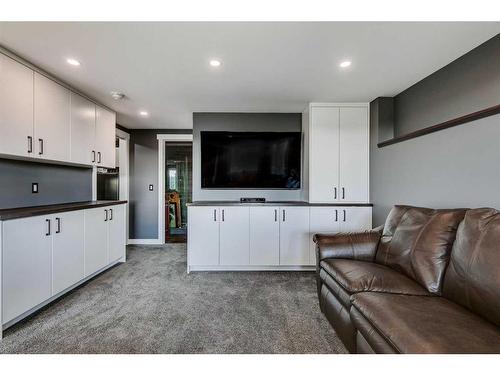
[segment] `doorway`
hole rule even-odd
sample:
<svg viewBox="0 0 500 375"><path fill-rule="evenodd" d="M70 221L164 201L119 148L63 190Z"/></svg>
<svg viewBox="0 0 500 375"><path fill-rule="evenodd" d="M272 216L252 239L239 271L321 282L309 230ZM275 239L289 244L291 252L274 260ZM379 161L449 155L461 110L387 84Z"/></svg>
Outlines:
<svg viewBox="0 0 500 375"><path fill-rule="evenodd" d="M165 169L164 173L165 195L165 243L173 243L186 242L187 238L187 203L191 202L192 198L192 142L165 142Z"/></svg>

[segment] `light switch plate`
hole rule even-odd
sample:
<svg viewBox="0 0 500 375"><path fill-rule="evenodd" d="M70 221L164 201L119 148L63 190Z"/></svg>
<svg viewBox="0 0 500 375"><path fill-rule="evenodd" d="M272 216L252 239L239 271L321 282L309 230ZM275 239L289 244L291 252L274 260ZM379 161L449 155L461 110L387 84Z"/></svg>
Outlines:
<svg viewBox="0 0 500 375"><path fill-rule="evenodd" d="M37 193L39 192L38 187L38 183L32 183L32 193Z"/></svg>
<svg viewBox="0 0 500 375"><path fill-rule="evenodd" d="M150 184L149 187L149 191L153 191L153 184Z"/></svg>

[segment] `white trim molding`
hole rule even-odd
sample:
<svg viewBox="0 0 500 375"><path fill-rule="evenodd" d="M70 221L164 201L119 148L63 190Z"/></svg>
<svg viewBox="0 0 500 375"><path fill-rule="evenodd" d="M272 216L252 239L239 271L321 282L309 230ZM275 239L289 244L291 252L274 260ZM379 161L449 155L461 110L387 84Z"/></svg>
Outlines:
<svg viewBox="0 0 500 375"><path fill-rule="evenodd" d="M158 188L157 186L158 194L158 243L165 243L165 184L165 142L193 142L193 134L185 134L157 134L158 146Z"/></svg>

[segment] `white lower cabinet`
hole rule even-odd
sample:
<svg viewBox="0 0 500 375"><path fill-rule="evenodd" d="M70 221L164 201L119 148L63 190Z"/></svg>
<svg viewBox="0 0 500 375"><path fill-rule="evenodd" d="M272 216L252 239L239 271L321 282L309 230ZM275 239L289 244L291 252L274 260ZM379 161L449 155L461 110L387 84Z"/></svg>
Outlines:
<svg viewBox="0 0 500 375"><path fill-rule="evenodd" d="M52 251L52 288L53 294L59 293L84 278L84 231L81 229L84 228L84 211L72 211L51 216L53 238Z"/></svg>
<svg viewBox="0 0 500 375"><path fill-rule="evenodd" d="M249 265L249 207L243 207L231 206L229 207L221 207L220 210L219 258L219 264L224 266L241 265Z"/></svg>
<svg viewBox="0 0 500 375"><path fill-rule="evenodd" d="M108 210L103 208L86 209L85 216L85 277L86 277L96 272L105 266L108 261L108 249L107 242L108 236L108 227L107 222Z"/></svg>
<svg viewBox="0 0 500 375"><path fill-rule="evenodd" d="M48 302L62 292L77 285L88 276L116 262L125 260L125 234L126 229L125 204L78 210L47 215L0 221L1 279L1 321L3 325L14 322Z"/></svg>
<svg viewBox="0 0 500 375"><path fill-rule="evenodd" d="M111 206L108 208L109 218L108 223L109 227L108 242L109 251L108 252L108 263L124 258L125 254L124 250L126 246L126 206L122 204L122 205Z"/></svg>
<svg viewBox="0 0 500 375"><path fill-rule="evenodd" d="M263 266L268 265L279 266L280 236L279 207L249 207L250 218L249 229L250 233L249 237L250 253L250 265Z"/></svg>
<svg viewBox="0 0 500 375"><path fill-rule="evenodd" d="M214 266L219 264L219 207L188 207L188 264L198 266Z"/></svg>
<svg viewBox="0 0 500 375"><path fill-rule="evenodd" d="M4 221L2 231L2 323L6 323L41 303L51 297L51 258L52 238L49 218L44 217L32 217L28 218Z"/></svg>
<svg viewBox="0 0 500 375"><path fill-rule="evenodd" d="M316 263L315 247L311 237L316 233L334 234L343 231L358 231L371 229L371 207L333 206L277 206L258 205L252 206L190 206L188 214L188 270L214 270L309 269Z"/></svg>
<svg viewBox="0 0 500 375"><path fill-rule="evenodd" d="M281 218L280 227L280 265L294 266L309 265L309 207L280 207L280 214Z"/></svg>

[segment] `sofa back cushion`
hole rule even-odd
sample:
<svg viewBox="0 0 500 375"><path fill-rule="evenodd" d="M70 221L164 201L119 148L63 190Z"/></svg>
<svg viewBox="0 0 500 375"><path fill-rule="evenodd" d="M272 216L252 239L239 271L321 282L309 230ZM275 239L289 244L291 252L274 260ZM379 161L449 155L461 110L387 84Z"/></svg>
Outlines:
<svg viewBox="0 0 500 375"><path fill-rule="evenodd" d="M391 211L387 219L377 251L376 262L388 266L401 272L412 278L432 293L441 294L444 273L449 260L451 249L456 235L456 231L465 214L466 209L446 209L440 210L408 206L395 206Z"/></svg>
<svg viewBox="0 0 500 375"><path fill-rule="evenodd" d="M443 296L475 312L496 325L500 326L500 212L492 208L470 209L466 214L464 220L460 225L457 232L456 240L453 246L450 262L446 272L443 287Z"/></svg>

